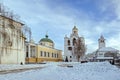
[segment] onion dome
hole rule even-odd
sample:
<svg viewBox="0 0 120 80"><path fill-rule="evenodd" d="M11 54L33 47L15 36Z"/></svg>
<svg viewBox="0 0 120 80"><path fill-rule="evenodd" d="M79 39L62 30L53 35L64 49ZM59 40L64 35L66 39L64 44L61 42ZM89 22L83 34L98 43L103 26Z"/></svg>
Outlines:
<svg viewBox="0 0 120 80"><path fill-rule="evenodd" d="M47 37L49 36L47 35L46 34L44 39L43 37L40 41L41 42L46 42L53 43L53 41Z"/></svg>

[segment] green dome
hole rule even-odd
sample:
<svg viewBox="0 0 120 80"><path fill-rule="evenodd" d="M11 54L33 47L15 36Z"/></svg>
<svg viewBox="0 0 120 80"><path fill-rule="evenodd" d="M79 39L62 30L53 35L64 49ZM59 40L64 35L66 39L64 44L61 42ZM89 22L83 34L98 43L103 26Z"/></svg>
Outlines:
<svg viewBox="0 0 120 80"><path fill-rule="evenodd" d="M48 35L44 36L47 38L43 38L39 41L42 42L48 42L53 43L53 41L52 40L48 38Z"/></svg>

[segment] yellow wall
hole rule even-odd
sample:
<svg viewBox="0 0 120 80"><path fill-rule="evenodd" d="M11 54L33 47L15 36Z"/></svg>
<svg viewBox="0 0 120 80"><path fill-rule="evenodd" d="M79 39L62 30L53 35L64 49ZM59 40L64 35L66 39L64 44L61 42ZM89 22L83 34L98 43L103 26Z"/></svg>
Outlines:
<svg viewBox="0 0 120 80"><path fill-rule="evenodd" d="M36 58L26 58L26 63L34 63L47 62L57 62L62 61L62 51L60 50L55 49L47 47L40 45L36 45ZM43 55L42 57L41 54L41 50L43 53L42 54L44 54L45 51L46 53L46 57ZM55 56L55 53L57 55L58 53L58 58L57 56L55 57L52 57L52 52L54 56ZM49 58L48 55L48 51L49 53Z"/></svg>

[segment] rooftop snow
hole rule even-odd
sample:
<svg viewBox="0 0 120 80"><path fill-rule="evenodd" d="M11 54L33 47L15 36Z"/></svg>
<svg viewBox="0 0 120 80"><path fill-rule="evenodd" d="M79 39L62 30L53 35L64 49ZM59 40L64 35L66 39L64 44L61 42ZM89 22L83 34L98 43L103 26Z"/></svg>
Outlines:
<svg viewBox="0 0 120 80"><path fill-rule="evenodd" d="M105 51L105 52L109 51L114 52L118 52L118 50L111 47L104 47L97 50L100 51Z"/></svg>

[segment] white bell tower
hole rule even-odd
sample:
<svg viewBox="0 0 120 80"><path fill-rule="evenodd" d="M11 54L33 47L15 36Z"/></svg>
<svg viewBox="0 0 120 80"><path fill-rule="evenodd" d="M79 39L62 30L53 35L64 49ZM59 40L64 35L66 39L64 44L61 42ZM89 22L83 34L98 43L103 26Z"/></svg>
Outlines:
<svg viewBox="0 0 120 80"><path fill-rule="evenodd" d="M78 29L75 25L72 30L72 34L71 32L70 37L65 36L64 39L64 53L65 59L64 59L67 63L67 61L70 62L77 62L77 59L75 55L75 45L79 38L81 39L84 44L84 38L83 37L79 37L78 30ZM82 55L81 59L83 57Z"/></svg>
<svg viewBox="0 0 120 80"><path fill-rule="evenodd" d="M98 45L99 49L103 47L105 47L105 40L102 34L101 36L98 40L99 46Z"/></svg>

